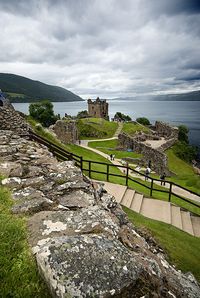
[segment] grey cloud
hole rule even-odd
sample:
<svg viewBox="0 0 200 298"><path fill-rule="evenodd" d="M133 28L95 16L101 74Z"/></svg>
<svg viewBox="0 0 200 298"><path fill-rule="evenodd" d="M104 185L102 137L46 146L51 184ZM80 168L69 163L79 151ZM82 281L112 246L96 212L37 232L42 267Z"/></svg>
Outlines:
<svg viewBox="0 0 200 298"><path fill-rule="evenodd" d="M196 79L198 75L200 56L199 52L200 44L200 11L198 1L189 0L170 0L166 1L154 0L128 0L124 1L118 0L60 0L56 1L50 0L27 1L23 0L13 1L9 0L5 1L0 0L0 36L1 40L0 63L1 71L17 73L35 79L41 80L48 83L60 85L82 96L90 94L114 97L125 94L129 96L139 93L146 93L163 92L174 89L183 91L189 88L200 88L200 82Z"/></svg>

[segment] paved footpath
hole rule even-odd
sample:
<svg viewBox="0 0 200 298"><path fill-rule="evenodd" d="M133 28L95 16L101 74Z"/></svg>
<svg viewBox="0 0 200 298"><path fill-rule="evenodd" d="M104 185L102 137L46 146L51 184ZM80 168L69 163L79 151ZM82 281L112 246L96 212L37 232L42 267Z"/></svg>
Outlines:
<svg viewBox="0 0 200 298"><path fill-rule="evenodd" d="M90 150L96 153L111 161L113 164L121 166L123 164L118 160L110 160L110 156L109 155L98 150L94 148L88 147L88 142L97 141L101 142L102 141L106 141L110 140L117 139L118 135L121 131L123 124L119 122L119 126L115 133L114 137L106 139L90 140L81 140L81 144L79 146ZM175 193L179 195L187 198L200 203L200 196L194 195L191 193L181 188L174 185L172 191ZM130 173L131 176L139 178L142 180L144 180L144 176L140 176L140 177L135 173L134 172ZM169 189L169 184L165 182L165 186L161 185L164 187L168 189ZM119 167L119 170L123 173L124 173L123 168ZM159 185L161 184L157 181L155 181L153 182Z"/></svg>

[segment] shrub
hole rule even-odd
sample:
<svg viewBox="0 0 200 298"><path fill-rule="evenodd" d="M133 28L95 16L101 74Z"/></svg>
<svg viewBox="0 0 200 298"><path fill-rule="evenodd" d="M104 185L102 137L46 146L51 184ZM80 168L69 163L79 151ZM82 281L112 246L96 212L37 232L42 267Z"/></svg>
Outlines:
<svg viewBox="0 0 200 298"><path fill-rule="evenodd" d="M55 115L53 109L53 105L50 101L46 100L43 101L34 103L33 103L29 105L29 113L31 117L40 122L43 126L47 127L53 124L57 121L59 117Z"/></svg>
<svg viewBox="0 0 200 298"><path fill-rule="evenodd" d="M177 128L179 129L178 138L179 141L184 142L188 144L189 143L188 136L189 129L184 125L181 125Z"/></svg>
<svg viewBox="0 0 200 298"><path fill-rule="evenodd" d="M88 118L89 117L88 112L87 110L83 110L83 111L78 112L77 117L79 119L84 118Z"/></svg>
<svg viewBox="0 0 200 298"><path fill-rule="evenodd" d="M174 151L177 156L183 160L188 162L192 162L192 160L196 158L197 154L197 147L186 144L185 142L181 142L179 141L174 147Z"/></svg>
<svg viewBox="0 0 200 298"><path fill-rule="evenodd" d="M136 119L137 122L143 125L150 125L150 121L146 118L144 117L140 117Z"/></svg>
<svg viewBox="0 0 200 298"><path fill-rule="evenodd" d="M115 116L114 117L115 120L127 121L131 121L132 120L130 116L128 115L126 115L120 112L116 112Z"/></svg>

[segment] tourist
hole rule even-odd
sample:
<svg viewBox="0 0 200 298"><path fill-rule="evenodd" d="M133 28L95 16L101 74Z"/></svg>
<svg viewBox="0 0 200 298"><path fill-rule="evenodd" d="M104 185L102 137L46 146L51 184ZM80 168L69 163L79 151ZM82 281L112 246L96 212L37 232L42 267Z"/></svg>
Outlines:
<svg viewBox="0 0 200 298"><path fill-rule="evenodd" d="M145 171L145 181L147 181L149 177L149 175L151 171L151 170L148 166Z"/></svg>
<svg viewBox="0 0 200 298"><path fill-rule="evenodd" d="M113 154L112 158L113 156L113 161L115 159L115 155Z"/></svg>
<svg viewBox="0 0 200 298"><path fill-rule="evenodd" d="M161 185L164 185L165 187L165 183L166 173L164 172L160 177L161 181Z"/></svg>
<svg viewBox="0 0 200 298"><path fill-rule="evenodd" d="M110 153L110 159L112 162L113 157L112 153L111 155Z"/></svg>

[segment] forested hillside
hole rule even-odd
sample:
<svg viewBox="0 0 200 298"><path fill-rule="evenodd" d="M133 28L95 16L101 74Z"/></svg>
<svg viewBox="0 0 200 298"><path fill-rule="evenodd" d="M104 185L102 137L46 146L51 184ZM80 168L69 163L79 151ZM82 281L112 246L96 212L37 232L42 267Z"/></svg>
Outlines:
<svg viewBox="0 0 200 298"><path fill-rule="evenodd" d="M48 99L51 101L56 102L61 101L65 102L74 101L82 101L83 99L75 94L61 87L49 85L41 82L32 80L25 77L20 76L12 74L0 73L0 88L4 93L9 98L11 102L32 102L44 99Z"/></svg>

